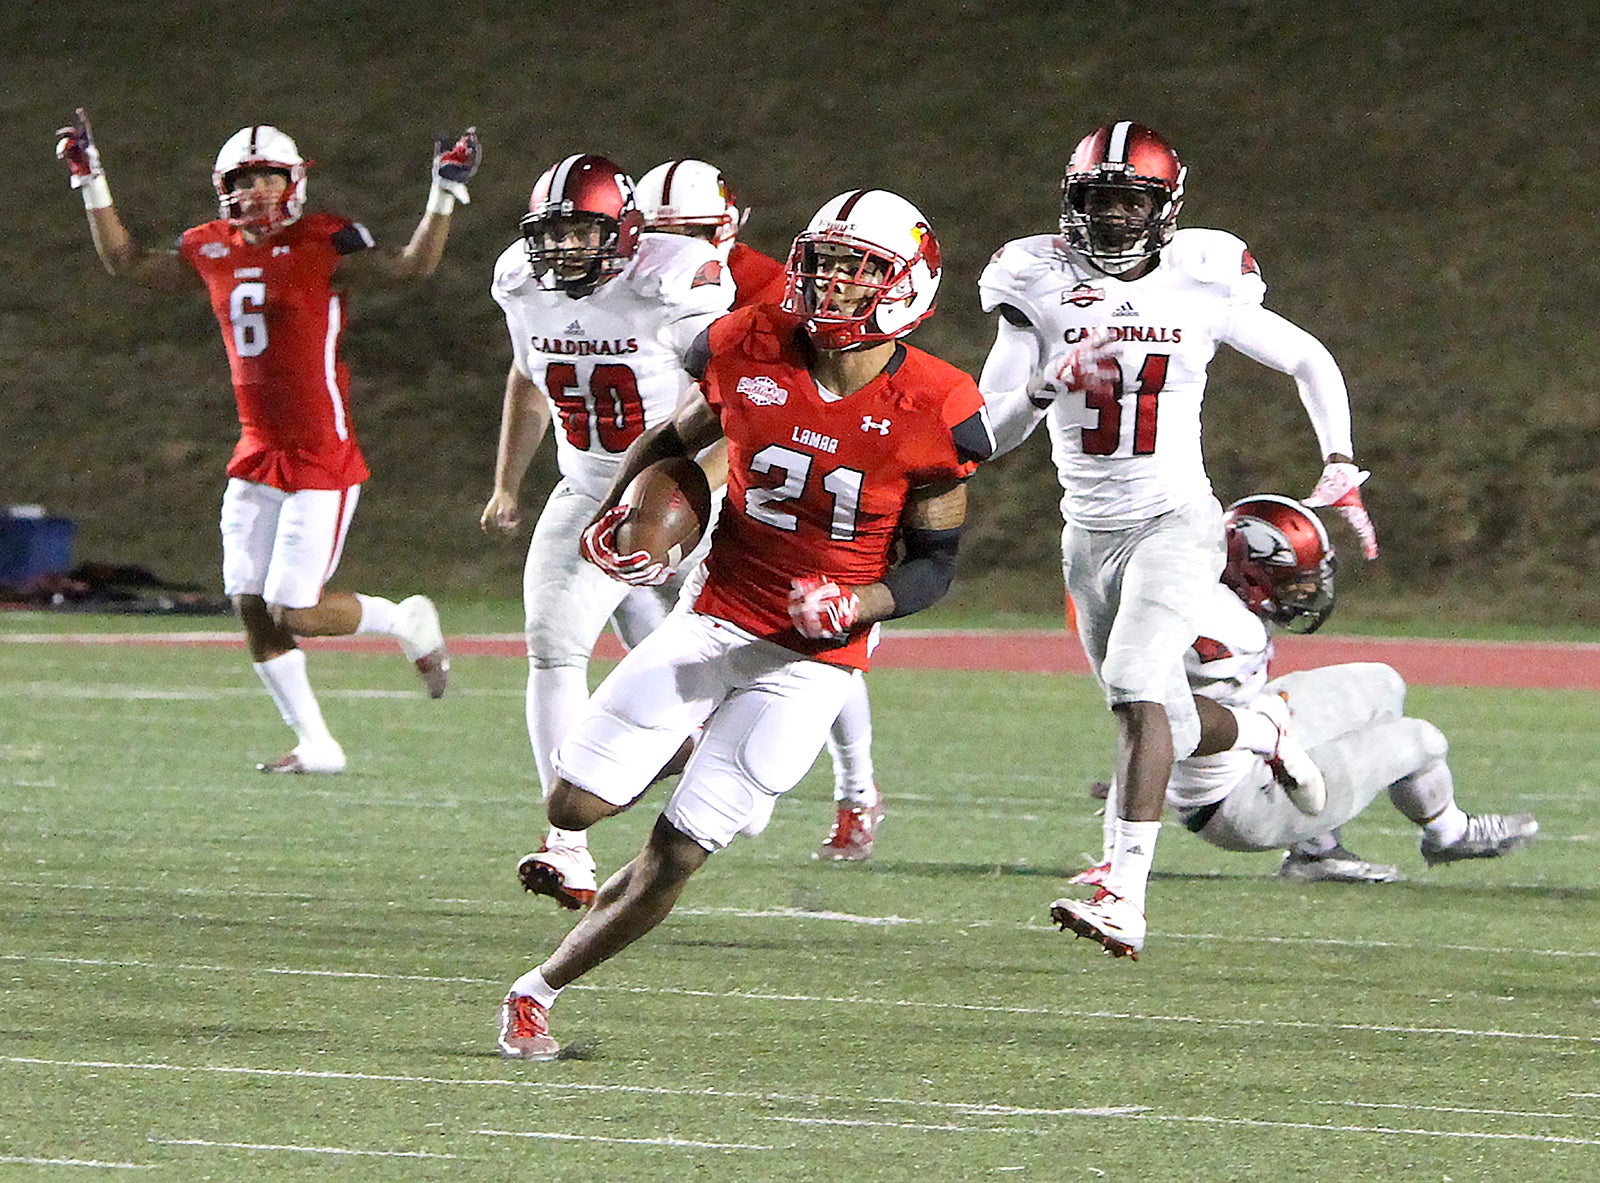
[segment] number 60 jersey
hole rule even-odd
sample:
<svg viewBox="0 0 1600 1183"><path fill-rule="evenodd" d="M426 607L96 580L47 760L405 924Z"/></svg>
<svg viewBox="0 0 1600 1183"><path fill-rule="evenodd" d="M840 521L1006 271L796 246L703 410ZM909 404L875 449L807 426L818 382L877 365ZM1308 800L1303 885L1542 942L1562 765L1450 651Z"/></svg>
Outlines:
<svg viewBox="0 0 1600 1183"><path fill-rule="evenodd" d="M1013 325L1029 324L1039 339L1041 373L1051 372L1059 355L1097 329L1107 331L1115 343L1121 372L1115 396L1101 399L1076 393L1059 396L1048 413L1054 459L1063 491L1063 516L1088 528L1120 529L1210 495L1201 449L1201 409L1208 366L1219 343L1235 344L1234 319L1260 313L1266 288L1254 259L1240 238L1214 229L1179 229L1161 252L1156 268L1130 283L1097 271L1060 236L1038 235L1012 241L996 252L979 279L984 311L1000 311Z"/></svg>
<svg viewBox="0 0 1600 1183"><path fill-rule="evenodd" d="M730 273L710 243L683 235L642 234L635 253L620 272L580 298L539 286L521 239L507 248L497 260L491 294L505 311L516 367L544 391L554 411L558 469L571 486L597 500L603 498L624 452L638 435L670 417L689 382L682 359L698 334L731 306L735 289Z"/></svg>

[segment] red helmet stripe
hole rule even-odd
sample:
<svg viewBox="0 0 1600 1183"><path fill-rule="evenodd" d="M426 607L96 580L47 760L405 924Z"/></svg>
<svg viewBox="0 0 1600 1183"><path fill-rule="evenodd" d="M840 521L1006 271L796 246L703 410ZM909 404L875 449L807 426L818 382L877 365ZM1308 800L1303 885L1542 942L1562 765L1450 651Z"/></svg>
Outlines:
<svg viewBox="0 0 1600 1183"><path fill-rule="evenodd" d="M661 206L671 206L671 190L675 174L682 161L674 161L669 167L663 181Z"/></svg>
<svg viewBox="0 0 1600 1183"><path fill-rule="evenodd" d="M836 220L841 221L847 220L857 202L869 191L865 190L855 190L843 204L836 215Z"/></svg>

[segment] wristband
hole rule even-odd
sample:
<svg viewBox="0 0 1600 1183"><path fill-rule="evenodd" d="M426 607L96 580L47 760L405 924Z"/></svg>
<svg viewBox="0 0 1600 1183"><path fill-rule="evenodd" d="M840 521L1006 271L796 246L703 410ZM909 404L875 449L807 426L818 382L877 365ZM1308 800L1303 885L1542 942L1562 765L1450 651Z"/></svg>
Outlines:
<svg viewBox="0 0 1600 1183"><path fill-rule="evenodd" d="M455 207L457 200L456 196L451 192L436 178L431 185L426 208L427 213L445 216L451 215Z"/></svg>
<svg viewBox="0 0 1600 1183"><path fill-rule="evenodd" d="M106 179L103 175L88 178L79 188L86 211L109 208L113 202Z"/></svg>

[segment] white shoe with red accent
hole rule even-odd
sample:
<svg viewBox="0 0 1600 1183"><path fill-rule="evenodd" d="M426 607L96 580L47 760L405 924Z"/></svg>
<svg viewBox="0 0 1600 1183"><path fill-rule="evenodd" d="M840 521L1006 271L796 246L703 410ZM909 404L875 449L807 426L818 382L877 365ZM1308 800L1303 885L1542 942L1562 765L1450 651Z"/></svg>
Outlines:
<svg viewBox="0 0 1600 1183"><path fill-rule="evenodd" d="M1066 882L1070 885L1077 885L1102 886L1111 866L1110 861L1106 860L1095 864L1070 877Z"/></svg>
<svg viewBox="0 0 1600 1183"><path fill-rule="evenodd" d="M256 764L257 771L275 774L338 774L346 771L346 758L341 746L336 742L330 741L331 745L301 745L276 760Z"/></svg>
<svg viewBox="0 0 1600 1183"><path fill-rule="evenodd" d="M1145 941L1146 923L1144 915L1137 907L1102 886L1089 900L1060 899L1052 903L1050 911L1051 919L1065 931L1071 929L1078 937L1086 937L1102 945L1107 953L1114 957L1127 956L1136 961Z"/></svg>
<svg viewBox="0 0 1600 1183"><path fill-rule="evenodd" d="M877 829L884 816L885 811L881 800L871 806L854 805L839 803L828 839L813 853L813 858L828 861L864 861L872 857Z"/></svg>
<svg viewBox="0 0 1600 1183"><path fill-rule="evenodd" d="M517 868L518 879L525 890L551 897L562 907L569 910L582 910L592 904L597 888L594 859L586 847L565 847L547 848L543 843L538 850L523 857Z"/></svg>
<svg viewBox="0 0 1600 1183"><path fill-rule="evenodd" d="M539 1061L549 1061L557 1058L561 1049L560 1044L549 1034L548 1011L531 996L508 994L502 1003L500 1030L498 1045L503 1057Z"/></svg>
<svg viewBox="0 0 1600 1183"><path fill-rule="evenodd" d="M397 639L405 655L415 666L423 680L429 696L434 699L441 698L447 689L450 663L437 610L431 600L424 596L416 595L403 600L397 605Z"/></svg>

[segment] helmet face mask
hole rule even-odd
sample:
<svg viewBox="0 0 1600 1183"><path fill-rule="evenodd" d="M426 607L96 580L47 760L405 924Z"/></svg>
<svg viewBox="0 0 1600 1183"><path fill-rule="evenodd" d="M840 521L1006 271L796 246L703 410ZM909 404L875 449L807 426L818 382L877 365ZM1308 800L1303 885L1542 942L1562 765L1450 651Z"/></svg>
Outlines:
<svg viewBox="0 0 1600 1183"><path fill-rule="evenodd" d="M820 349L842 351L865 348L904 336L933 314L942 265L938 243L926 220L914 206L896 195L880 190L859 190L840 195L822 207L803 233L795 239L786 264L787 280L783 309L804 318L807 332Z"/></svg>
<svg viewBox="0 0 1600 1183"><path fill-rule="evenodd" d="M635 253L643 220L636 205L632 182L617 166L603 156L570 156L544 173L536 183L530 197L529 212L521 219L520 230L537 285L547 290L559 290L575 298L586 295L621 272Z"/></svg>
<svg viewBox="0 0 1600 1183"><path fill-rule="evenodd" d="M309 163L303 159L291 137L271 125L253 125L236 132L220 149L211 178L218 197L220 217L236 228L252 234L267 235L291 225L302 215L305 201L305 177ZM282 176L283 186L259 183L258 177Z"/></svg>
<svg viewBox="0 0 1600 1183"><path fill-rule="evenodd" d="M1061 234L1102 273L1119 276L1158 254L1176 230L1186 171L1175 153L1155 131L1124 120L1096 130L1079 143L1065 171L1062 184Z"/></svg>
<svg viewBox="0 0 1600 1183"><path fill-rule="evenodd" d="M1229 557L1221 580L1257 615L1292 632L1311 633L1321 626L1332 613L1335 598L1334 577L1337 555L1318 517L1299 503L1277 495L1261 494L1242 499L1229 507L1224 522Z"/></svg>

